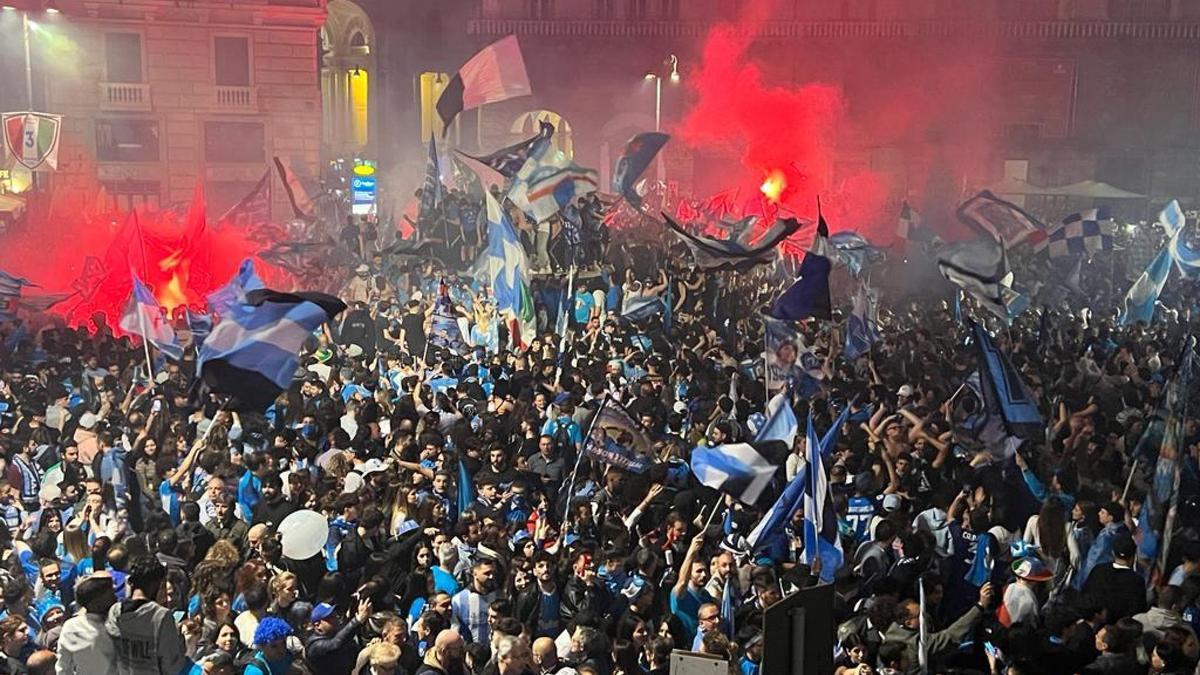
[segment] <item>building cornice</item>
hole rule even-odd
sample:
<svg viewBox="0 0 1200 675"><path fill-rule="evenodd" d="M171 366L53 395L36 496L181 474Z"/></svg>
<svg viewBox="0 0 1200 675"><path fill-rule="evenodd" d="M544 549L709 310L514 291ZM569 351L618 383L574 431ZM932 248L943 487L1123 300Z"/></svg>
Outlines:
<svg viewBox="0 0 1200 675"><path fill-rule="evenodd" d="M286 30L290 29L317 30L324 24L327 12L325 0L292 0L285 4L261 0L201 2L186 0L167 2L160 0L124 0L119 3L90 0L83 0L84 12L71 13L69 18L79 21L101 21L107 23L145 23L169 26L205 26L223 28L242 27L259 27Z"/></svg>
<svg viewBox="0 0 1200 675"><path fill-rule="evenodd" d="M767 22L754 37L764 39L831 38L910 38L955 39L970 38L1080 40L1135 39L1158 41L1200 41L1200 22L1038 21L1016 22L894 21L826 21L810 22ZM656 37L665 38L696 38L705 36L713 24L705 21L637 21L539 20L476 18L468 21L468 34L497 37L512 34L545 37L632 38Z"/></svg>

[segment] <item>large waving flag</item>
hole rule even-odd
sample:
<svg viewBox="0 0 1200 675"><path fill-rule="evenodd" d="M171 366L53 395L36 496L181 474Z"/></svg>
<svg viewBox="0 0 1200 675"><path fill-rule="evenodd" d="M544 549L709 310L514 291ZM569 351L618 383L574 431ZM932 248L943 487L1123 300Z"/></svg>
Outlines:
<svg viewBox="0 0 1200 675"><path fill-rule="evenodd" d="M1035 217L1014 204L1004 200L986 190L977 194L959 206L957 213L959 220L978 232L985 234L997 241L1015 245L1031 234L1045 229L1044 225Z"/></svg>
<svg viewBox="0 0 1200 675"><path fill-rule="evenodd" d="M1106 206L1069 215L1058 225L1049 230L1044 238L1034 246L1034 252L1048 250L1049 257L1054 258L1076 255L1086 255L1102 250L1109 251L1113 250L1113 238L1116 227Z"/></svg>
<svg viewBox="0 0 1200 675"><path fill-rule="evenodd" d="M299 353L305 342L318 328L344 310L346 305L337 298L319 293L286 293L265 289L248 291L245 302L234 306L213 329L201 347L197 364L197 384L202 391L231 395L232 410L264 411L279 394L290 386L299 364Z"/></svg>
<svg viewBox="0 0 1200 675"><path fill-rule="evenodd" d="M798 434L798 421L793 410L786 392L780 392L769 401L766 410L766 421L755 437L755 442L778 441L784 442L789 448L793 446L795 438Z"/></svg>
<svg viewBox="0 0 1200 675"><path fill-rule="evenodd" d="M754 504L768 487L778 468L786 458L790 447L779 441L762 442L726 444L714 447L700 446L693 450L690 465L693 472L701 484L714 488L747 504Z"/></svg>
<svg viewBox="0 0 1200 675"><path fill-rule="evenodd" d="M667 134L656 132L646 132L634 136L627 144L622 155L617 161L613 175L612 186L614 192L623 196L635 208L641 208L642 198L634 191L634 186L658 153L670 138Z"/></svg>
<svg viewBox="0 0 1200 675"><path fill-rule="evenodd" d="M272 171L268 168L253 189L238 202L217 219L217 223L222 226L232 226L249 233L253 236L264 225L270 223L271 219L272 189L273 180Z"/></svg>
<svg viewBox="0 0 1200 675"><path fill-rule="evenodd" d="M796 321L808 318L815 318L827 320L832 319L832 305L829 282L831 267L830 259L811 251L804 255L797 278L789 288L775 300L769 311L770 316L777 319Z"/></svg>
<svg viewBox="0 0 1200 675"><path fill-rule="evenodd" d="M1045 425L1034 396L1017 371L979 324L971 323L979 358L980 388L987 410L999 413L1008 432L1024 438L1040 437L1045 431Z"/></svg>
<svg viewBox="0 0 1200 675"><path fill-rule="evenodd" d="M529 267L524 249L507 215L493 196L488 192L485 196L487 209L488 233L488 247L482 255L482 269L486 282L491 286L496 302L497 312L508 321L518 321L519 325L516 335L520 335L522 343L527 344L533 339L536 328L534 321L534 305L529 288L528 275Z"/></svg>
<svg viewBox="0 0 1200 675"><path fill-rule="evenodd" d="M535 222L542 222L552 217L579 197L597 191L599 178L596 171L576 166L565 153L556 149L549 143L538 143L532 148L529 158L517 174L508 197Z"/></svg>
<svg viewBox="0 0 1200 675"><path fill-rule="evenodd" d="M538 154L540 146L548 145L555 131L555 127L547 121L540 121L539 134L481 157L470 156L460 152L459 154L484 165L508 179L514 178L532 154Z"/></svg>
<svg viewBox="0 0 1200 675"><path fill-rule="evenodd" d="M257 274L252 259L248 258L243 260L233 278L225 285L209 294L206 298L210 312L223 317L236 305L244 303L248 292L265 288L264 284Z"/></svg>
<svg viewBox="0 0 1200 675"><path fill-rule="evenodd" d="M1159 253L1127 292L1117 319L1118 325L1126 325L1140 321L1148 323L1153 319L1155 306L1169 275L1172 260L1169 245Z"/></svg>
<svg viewBox="0 0 1200 675"><path fill-rule="evenodd" d="M1158 221L1163 228L1168 237L1172 237L1178 232L1184 228L1186 221L1183 211L1177 200L1172 200L1163 209L1159 215Z"/></svg>
<svg viewBox="0 0 1200 675"><path fill-rule="evenodd" d="M457 512L460 516L468 510L476 500L476 493L473 481L464 461L461 457L458 462Z"/></svg>
<svg viewBox="0 0 1200 675"><path fill-rule="evenodd" d="M303 179L297 175L290 161L274 156L273 161L279 175L295 217L302 220L311 220L314 215L317 190L311 181Z"/></svg>
<svg viewBox="0 0 1200 675"><path fill-rule="evenodd" d="M803 227L803 223L795 219L785 218L778 219L768 230L751 245L747 243L740 237L724 240L715 239L690 233L664 213L665 222L680 240L688 247L698 267L707 271L731 271L746 272L756 266L769 263L776 259L778 245Z"/></svg>
<svg viewBox="0 0 1200 675"><path fill-rule="evenodd" d="M819 558L822 562L820 577L823 583L832 583L834 573L841 567L844 557L837 524L837 519L832 502L832 493L824 467L823 457L832 450L838 433L848 411L848 405L834 425L818 443L807 443L806 456L808 469L804 486L803 505L804 513L803 536L804 546L801 561L811 566Z"/></svg>
<svg viewBox="0 0 1200 675"><path fill-rule="evenodd" d="M431 135L429 143L425 177L422 187L418 216L418 223L427 233L435 218L435 213L443 198L440 169L435 140Z"/></svg>
<svg viewBox="0 0 1200 675"><path fill-rule="evenodd" d="M518 40L514 34L491 44L468 60L451 79L436 103L436 109L444 124L443 136L456 116L462 111L473 109L485 104L500 102L512 98L531 95L532 91Z"/></svg>
<svg viewBox="0 0 1200 675"><path fill-rule="evenodd" d="M828 240L836 259L846 266L852 275L857 278L868 265L877 264L883 261L886 256L882 250L874 246L861 235L853 231L841 231L831 235Z"/></svg>
<svg viewBox="0 0 1200 675"><path fill-rule="evenodd" d="M152 344L169 357L177 360L182 358L182 351L174 331L149 288L145 286L136 274L132 274L133 286L131 296L119 323L121 329L129 333L138 335Z"/></svg>
<svg viewBox="0 0 1200 675"><path fill-rule="evenodd" d="M1002 241L983 239L977 241L943 247L938 254L938 268L942 276L976 299L981 305L998 316L1007 320L1009 313L1005 292L1011 279L1006 249Z"/></svg>

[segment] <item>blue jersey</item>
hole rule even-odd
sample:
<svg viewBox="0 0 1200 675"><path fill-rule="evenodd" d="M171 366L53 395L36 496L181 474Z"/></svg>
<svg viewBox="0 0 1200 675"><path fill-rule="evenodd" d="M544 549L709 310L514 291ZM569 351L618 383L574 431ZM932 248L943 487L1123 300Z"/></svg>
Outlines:
<svg viewBox="0 0 1200 675"><path fill-rule="evenodd" d="M848 499L846 517L854 536L856 544L868 540L870 536L870 524L875 515L875 507L873 502L870 498L859 496L854 496Z"/></svg>

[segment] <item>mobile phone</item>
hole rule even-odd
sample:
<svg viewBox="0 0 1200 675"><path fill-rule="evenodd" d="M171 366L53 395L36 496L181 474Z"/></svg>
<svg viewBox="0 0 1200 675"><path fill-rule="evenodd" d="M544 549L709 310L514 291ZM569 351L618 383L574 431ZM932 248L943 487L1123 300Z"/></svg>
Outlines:
<svg viewBox="0 0 1200 675"><path fill-rule="evenodd" d="M155 399L152 404L152 412L160 412L162 407L162 403L160 399Z"/></svg>
<svg viewBox="0 0 1200 675"><path fill-rule="evenodd" d="M1003 660L1003 655L1000 649L998 648L989 641L984 641L984 648L988 655L997 660Z"/></svg>

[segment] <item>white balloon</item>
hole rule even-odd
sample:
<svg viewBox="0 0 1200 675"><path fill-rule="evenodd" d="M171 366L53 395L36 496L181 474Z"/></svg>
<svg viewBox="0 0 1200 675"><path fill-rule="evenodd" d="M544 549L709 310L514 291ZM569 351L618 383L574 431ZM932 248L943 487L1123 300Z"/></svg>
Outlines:
<svg viewBox="0 0 1200 675"><path fill-rule="evenodd" d="M283 556L295 560L305 560L321 552L327 541L330 527L324 516L312 510L300 510L289 515L282 521L277 529L281 540Z"/></svg>

